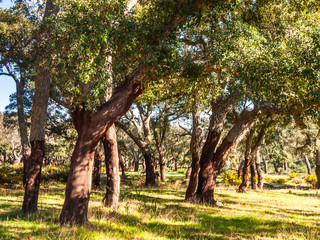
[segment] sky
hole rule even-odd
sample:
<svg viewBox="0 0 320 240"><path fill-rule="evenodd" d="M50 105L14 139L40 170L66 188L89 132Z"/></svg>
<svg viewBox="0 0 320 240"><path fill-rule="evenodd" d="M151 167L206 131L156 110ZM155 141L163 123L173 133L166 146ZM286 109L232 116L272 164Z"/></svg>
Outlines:
<svg viewBox="0 0 320 240"><path fill-rule="evenodd" d="M16 88L15 83L12 78L4 76L0 76L0 112L2 112L6 109L5 108L9 103L9 96L13 93L15 92ZM3 10L3 8L7 8L11 5L11 1L9 0L4 0L2 1L0 0L0 6Z"/></svg>

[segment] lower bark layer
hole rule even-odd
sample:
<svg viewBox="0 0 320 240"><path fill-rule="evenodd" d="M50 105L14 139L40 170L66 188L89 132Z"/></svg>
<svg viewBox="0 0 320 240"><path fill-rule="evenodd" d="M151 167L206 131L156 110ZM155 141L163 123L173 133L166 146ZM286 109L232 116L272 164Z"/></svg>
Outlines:
<svg viewBox="0 0 320 240"><path fill-rule="evenodd" d="M152 158L151 153L148 152L143 154L145 159L146 171L146 180L145 185L148 186L154 186L156 184L155 180L154 163Z"/></svg>
<svg viewBox="0 0 320 240"><path fill-rule="evenodd" d="M24 174L23 179L25 192L22 210L26 214L32 214L37 212L38 210L37 208L39 192L41 175L41 171L42 163L45 152L44 141L36 140L31 141L31 153L29 157L24 161Z"/></svg>
<svg viewBox="0 0 320 240"><path fill-rule="evenodd" d="M103 200L104 207L110 207L117 211L119 202L120 188L119 164L118 150L116 132L114 125L108 129L104 138L103 137L103 142L105 153L105 159L107 175L107 179L106 194Z"/></svg>
<svg viewBox="0 0 320 240"><path fill-rule="evenodd" d="M99 138L94 141L92 135L83 131L81 135L78 137L76 145L73 153L71 159L71 163L65 194L65 201L60 216L59 220L61 225L75 225L73 224L86 225L88 222L87 214L88 212L88 204L90 195L93 161L95 151Z"/></svg>
<svg viewBox="0 0 320 240"><path fill-rule="evenodd" d="M186 200L188 201L192 199L196 190L197 184L198 186L198 177L200 169L199 163L200 159L200 158L199 154L195 154L192 159L192 164L190 168L191 170L188 187L186 191L185 201Z"/></svg>
<svg viewBox="0 0 320 240"><path fill-rule="evenodd" d="M246 192L247 189L249 185L249 169L251 165L251 160L252 162L251 158L245 158L244 165L242 171L242 181L240 185L238 190L243 193Z"/></svg>

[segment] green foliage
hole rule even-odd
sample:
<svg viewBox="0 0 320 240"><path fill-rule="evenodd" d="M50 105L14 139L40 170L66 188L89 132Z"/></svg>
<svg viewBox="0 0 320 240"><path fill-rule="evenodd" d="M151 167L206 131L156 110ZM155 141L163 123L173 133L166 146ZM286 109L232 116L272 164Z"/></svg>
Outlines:
<svg viewBox="0 0 320 240"><path fill-rule="evenodd" d="M317 179L315 175L305 175L304 178L305 182L309 184L313 187L315 187L317 182Z"/></svg>
<svg viewBox="0 0 320 240"><path fill-rule="evenodd" d="M0 166L0 184L20 184L22 183L23 175L23 167L18 165L14 165L12 166L10 165Z"/></svg>
<svg viewBox="0 0 320 240"><path fill-rule="evenodd" d="M5 184L3 185L12 184L22 184L23 176L23 167L19 165L5 165L0 167L0 184ZM44 166L42 169L41 179L45 181L49 181L54 180L52 181L66 182L67 180L69 169L70 167L67 165L62 165L58 166L52 165L51 166L47 165L49 166Z"/></svg>
<svg viewBox="0 0 320 240"><path fill-rule="evenodd" d="M49 165L42 168L42 179L46 181L55 180L53 181L66 182L67 180L70 167L70 166L66 164L61 165L57 166L53 165Z"/></svg>
<svg viewBox="0 0 320 240"><path fill-rule="evenodd" d="M239 177L236 169L232 169L222 173L222 183L234 185L237 185L241 183L241 180L242 182L240 175Z"/></svg>

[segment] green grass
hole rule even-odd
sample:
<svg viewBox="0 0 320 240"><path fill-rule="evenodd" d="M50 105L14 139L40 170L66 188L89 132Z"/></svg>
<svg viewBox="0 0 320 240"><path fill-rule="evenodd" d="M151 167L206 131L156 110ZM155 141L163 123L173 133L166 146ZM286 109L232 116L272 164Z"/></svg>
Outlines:
<svg viewBox="0 0 320 240"><path fill-rule="evenodd" d="M184 194L186 186L184 175L168 175L168 182L155 188L144 188L141 175L131 174L123 181L121 192L121 199L119 209L115 212L102 206L101 201L104 195L104 191L92 191L89 207L89 218L91 225L87 227L80 227L62 228L56 223L64 200L64 185L51 183L42 186L39 201L39 214L35 216L24 216L21 212L21 208L23 196L23 190L19 187L15 189L0 188L0 239L151 239L320 239L320 193L315 190L271 190L255 191L249 190L247 194L236 193L236 186L217 186L215 195L216 199L224 203L224 206L219 208L184 202Z"/></svg>

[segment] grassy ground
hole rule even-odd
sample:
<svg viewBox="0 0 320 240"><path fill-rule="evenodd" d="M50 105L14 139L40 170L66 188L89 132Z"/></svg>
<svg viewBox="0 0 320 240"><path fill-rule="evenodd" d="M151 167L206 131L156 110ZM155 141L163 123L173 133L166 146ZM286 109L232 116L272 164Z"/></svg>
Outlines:
<svg viewBox="0 0 320 240"><path fill-rule="evenodd" d="M56 222L63 204L64 196L64 184L47 184L41 188L41 193L39 201L39 215L26 217L21 212L23 193L21 188L0 188L0 239L151 239L300 239L320 239L320 192L313 190L272 190L254 191L250 190L245 194L237 193L234 186L218 186L215 193L216 199L224 203L223 207L216 208L208 206L189 203L184 202L184 195L186 184L182 177L171 176L167 183L155 188L142 188L142 180L136 175L131 175L122 183L121 198L119 210L114 212L101 206L104 191L93 191L91 195L89 210L90 227L83 227L61 228Z"/></svg>

